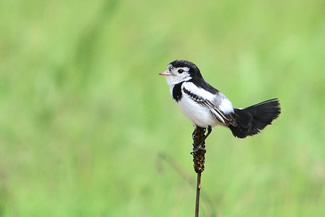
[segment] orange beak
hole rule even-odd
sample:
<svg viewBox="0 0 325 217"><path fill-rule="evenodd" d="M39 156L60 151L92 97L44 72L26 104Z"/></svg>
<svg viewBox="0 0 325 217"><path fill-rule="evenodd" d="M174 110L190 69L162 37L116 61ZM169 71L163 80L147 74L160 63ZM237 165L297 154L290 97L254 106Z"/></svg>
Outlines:
<svg viewBox="0 0 325 217"><path fill-rule="evenodd" d="M167 71L165 71L160 73L159 74L159 75L166 76L172 75Z"/></svg>

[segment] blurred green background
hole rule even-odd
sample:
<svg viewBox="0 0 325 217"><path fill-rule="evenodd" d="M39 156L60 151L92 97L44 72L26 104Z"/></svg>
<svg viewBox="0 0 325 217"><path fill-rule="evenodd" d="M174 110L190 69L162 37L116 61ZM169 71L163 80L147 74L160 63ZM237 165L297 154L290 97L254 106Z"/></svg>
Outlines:
<svg viewBox="0 0 325 217"><path fill-rule="evenodd" d="M190 156L192 125L181 113L171 97L165 79L157 75L174 59L187 59L196 63L208 81L228 96L236 107L244 107L277 96L282 104L282 115L260 135L242 140L234 138L229 130L217 127L207 141L206 169L202 178L203 191L211 199L202 201L201 216L244 216L257 217L266 216L305 217L325 216L325 116L325 2L320 0L272 1L245 0L198 1L172 0L158 1L140 0L136 1L72 0L62 1L46 0L10 1L2 0L0 4L0 216L60 217L107 216L193 216L195 191L168 162L158 157L161 152L194 181L195 177Z"/></svg>

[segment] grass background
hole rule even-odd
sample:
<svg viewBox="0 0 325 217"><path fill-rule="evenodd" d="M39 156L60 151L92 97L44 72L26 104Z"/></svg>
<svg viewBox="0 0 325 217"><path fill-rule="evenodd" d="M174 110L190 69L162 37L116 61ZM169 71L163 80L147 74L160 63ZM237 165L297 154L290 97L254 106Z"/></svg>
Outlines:
<svg viewBox="0 0 325 217"><path fill-rule="evenodd" d="M210 199L210 206L203 202L200 216L213 216L214 211L220 216L263 216L308 217L325 216L325 124L324 117L325 99L325 4L322 0L274 1L270 2L253 0L190 1L180 0L150 1L146 0L130 1L77 0L57 1L52 0L4 1L0 2L0 216L62 217L105 216L193 216L195 192L176 171L158 157L158 153L166 153L186 173L195 180L190 153L192 127L172 100L165 80L157 75L174 59L187 59L196 63L208 81L228 96L236 107L243 107L274 97L281 99L282 111L280 118L260 135L242 140L233 138L229 130L217 127L207 141L206 169L202 179L203 189Z"/></svg>

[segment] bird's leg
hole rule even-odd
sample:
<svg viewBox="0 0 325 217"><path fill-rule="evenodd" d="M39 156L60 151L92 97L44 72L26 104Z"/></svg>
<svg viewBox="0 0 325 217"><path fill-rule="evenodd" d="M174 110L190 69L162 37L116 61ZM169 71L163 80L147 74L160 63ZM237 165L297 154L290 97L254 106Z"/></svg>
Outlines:
<svg viewBox="0 0 325 217"><path fill-rule="evenodd" d="M200 150L204 151L205 153L206 151L205 146L204 146L206 138L209 136L212 131L212 130L211 126L208 126L207 130L208 130L207 134L203 137L200 143L193 151L193 152L190 153L193 154L199 151ZM194 138L197 128L196 127L192 135L193 137Z"/></svg>
<svg viewBox="0 0 325 217"><path fill-rule="evenodd" d="M204 141L201 142L205 142L206 138L209 136L212 131L212 127L210 126L209 125L207 129L208 131L204 138Z"/></svg>
<svg viewBox="0 0 325 217"><path fill-rule="evenodd" d="M205 135L200 144L199 147L202 147L205 143L205 141L212 131L211 125L210 127L209 125L207 129L208 131L206 135ZM204 149L205 151L205 148Z"/></svg>
<svg viewBox="0 0 325 217"><path fill-rule="evenodd" d="M192 134L192 135L193 140L196 133L197 129L197 128L198 127L194 125L195 129L194 127L194 130Z"/></svg>

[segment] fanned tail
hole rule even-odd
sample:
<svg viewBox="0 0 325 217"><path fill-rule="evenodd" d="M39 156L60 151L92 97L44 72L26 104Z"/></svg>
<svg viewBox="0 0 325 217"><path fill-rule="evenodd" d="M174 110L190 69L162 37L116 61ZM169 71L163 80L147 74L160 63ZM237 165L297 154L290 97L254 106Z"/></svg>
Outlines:
<svg viewBox="0 0 325 217"><path fill-rule="evenodd" d="M275 98L276 99L271 99L243 109L235 109L234 111L233 118L236 120L237 126L229 125L229 129L230 128L234 136L239 138L243 138L254 135L258 133L266 127L266 126L271 124L273 120L277 118L281 112L279 100Z"/></svg>

